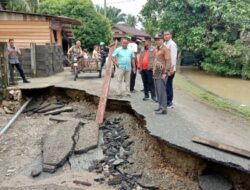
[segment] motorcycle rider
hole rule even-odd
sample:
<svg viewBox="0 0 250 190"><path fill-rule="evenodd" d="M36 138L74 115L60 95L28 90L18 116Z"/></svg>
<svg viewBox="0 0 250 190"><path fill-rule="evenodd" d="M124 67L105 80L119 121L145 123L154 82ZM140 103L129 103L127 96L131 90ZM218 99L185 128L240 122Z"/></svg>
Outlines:
<svg viewBox="0 0 250 190"><path fill-rule="evenodd" d="M81 43L79 40L75 42L77 43L71 47L68 51L67 53L69 57L70 55L71 57L71 68L73 71L73 64L72 66L73 58L75 57L80 58L78 57L82 57L84 53L83 52L81 47Z"/></svg>

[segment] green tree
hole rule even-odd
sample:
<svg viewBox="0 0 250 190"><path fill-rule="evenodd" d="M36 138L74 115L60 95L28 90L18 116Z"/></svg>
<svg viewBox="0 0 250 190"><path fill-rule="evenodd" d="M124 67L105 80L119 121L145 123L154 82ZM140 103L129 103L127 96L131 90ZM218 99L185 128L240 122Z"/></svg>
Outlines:
<svg viewBox="0 0 250 190"><path fill-rule="evenodd" d="M133 27L135 27L137 23L137 18L134 16L130 14L128 14L126 18L126 22L125 23L130 26Z"/></svg>
<svg viewBox="0 0 250 190"><path fill-rule="evenodd" d="M64 16L74 18L80 20L82 24L80 26L74 27L74 32L76 39L81 41L84 48L93 48L94 45L98 44L102 41L109 43L111 39L111 27L109 21L103 16L99 13L97 13L92 2L89 0L65 0L61 1L51 0L44 0L39 7L38 11L41 13L47 14Z"/></svg>
<svg viewBox="0 0 250 190"><path fill-rule="evenodd" d="M110 6L108 7L107 7L106 11L107 17L110 21L112 25L117 24L123 22L125 22L126 14L122 13L121 9L119 9L115 7ZM104 15L104 8L100 6L97 5L96 8L97 12L102 13L100 14Z"/></svg>
<svg viewBox="0 0 250 190"><path fill-rule="evenodd" d="M155 28L159 31L162 31L166 29L172 30L174 34L174 37L178 44L180 50L189 51L193 52L195 54L199 54L200 60L205 65L204 69L208 70L208 64L212 67L217 68L217 63L228 69L227 75L235 76L239 76L239 70L243 67L244 55L235 55L230 58L235 64L230 64L226 58L222 65L217 61L213 60L213 62L208 63L208 58L213 55L213 51L217 52L225 47L229 47L233 49L242 49L238 47L244 44L239 40L241 31L243 31L249 26L250 8L249 0L243 0L239 1L233 0L186 0L181 1L177 0L148 0L141 12L141 19L146 31L151 30L150 32L155 32L152 28L155 24ZM227 53L222 55L227 56ZM236 72L231 72L232 69ZM215 68L214 72L217 72Z"/></svg>

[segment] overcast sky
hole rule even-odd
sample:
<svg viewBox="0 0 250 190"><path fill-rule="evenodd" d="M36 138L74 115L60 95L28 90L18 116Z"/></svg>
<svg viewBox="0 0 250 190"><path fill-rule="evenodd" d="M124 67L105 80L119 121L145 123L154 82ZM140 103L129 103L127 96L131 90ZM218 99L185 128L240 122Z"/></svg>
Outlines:
<svg viewBox="0 0 250 190"><path fill-rule="evenodd" d="M107 6L113 6L118 8L122 10L122 12L126 13L127 14L131 14L137 16L141 10L143 6L147 1L148 0L106 0L107 4ZM103 6L104 4L104 0L92 0L92 1L95 5L99 4L97 5Z"/></svg>

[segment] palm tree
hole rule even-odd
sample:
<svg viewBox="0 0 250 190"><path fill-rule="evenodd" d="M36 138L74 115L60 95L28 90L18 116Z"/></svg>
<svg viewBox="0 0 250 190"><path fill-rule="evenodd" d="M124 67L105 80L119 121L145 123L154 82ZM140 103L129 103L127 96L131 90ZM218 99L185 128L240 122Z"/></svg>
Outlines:
<svg viewBox="0 0 250 190"><path fill-rule="evenodd" d="M107 12L107 17L113 25L118 23L125 22L125 20L126 14L125 14L120 11L122 10L115 7L109 6L108 8L107 6L106 14ZM97 5L96 8L97 12L98 12L104 15L104 8Z"/></svg>
<svg viewBox="0 0 250 190"><path fill-rule="evenodd" d="M135 27L137 23L137 18L134 16L130 14L128 14L126 20L126 24L132 27Z"/></svg>
<svg viewBox="0 0 250 190"><path fill-rule="evenodd" d="M8 0L0 0L0 10L5 10L8 2Z"/></svg>
<svg viewBox="0 0 250 190"><path fill-rule="evenodd" d="M30 12L34 13L38 11L37 10L41 0L0 0L0 9L16 11L26 12Z"/></svg>

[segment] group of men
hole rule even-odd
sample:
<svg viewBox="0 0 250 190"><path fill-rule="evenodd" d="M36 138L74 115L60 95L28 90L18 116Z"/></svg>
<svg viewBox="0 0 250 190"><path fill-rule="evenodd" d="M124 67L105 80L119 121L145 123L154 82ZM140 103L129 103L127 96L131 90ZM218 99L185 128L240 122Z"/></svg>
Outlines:
<svg viewBox="0 0 250 190"><path fill-rule="evenodd" d="M153 47L151 37L145 37L142 41L143 47L139 54L135 46L134 38L129 44L129 40L125 38L121 40L121 47L117 48L112 54L114 63L118 69L117 73L118 83L118 95L122 95L122 84L124 80L126 88L125 94L130 96L134 89L135 79L137 70L138 68L143 82L144 92L144 96L143 100L145 101L149 100L149 93L153 101L158 102L158 108L154 110L156 114L167 114L167 107L173 107L173 81L176 69L177 55L177 47L176 43L172 39L172 34L170 31L166 31L162 34L157 34L154 38L155 43L156 47Z"/></svg>
<svg viewBox="0 0 250 190"><path fill-rule="evenodd" d="M127 38L121 39L121 47L119 47L112 53L112 59L117 68L118 88L118 95L122 95L122 83L125 82L126 89L125 94L130 96L134 91L137 69L140 72L143 84L144 95L143 100L145 101L149 100L149 93L153 101L158 102L158 108L155 110L156 114L167 114L167 107L173 107L173 81L176 69L177 53L177 45L172 39L172 34L170 31L166 31L162 34L157 34L154 38L156 47L152 47L152 41L151 37L145 37L142 41L143 47L139 53L136 42L136 38L132 37L131 42ZM10 72L10 80L11 84L14 83L14 73L13 75L14 66L19 71L24 83L29 83L24 74L19 58L21 54L19 48L14 45L14 40L10 38L8 49ZM81 48L81 42L77 41L75 45L68 50L68 54L77 54L82 57L84 53ZM102 57L102 66L105 64L106 52ZM102 48L106 44L100 44Z"/></svg>

